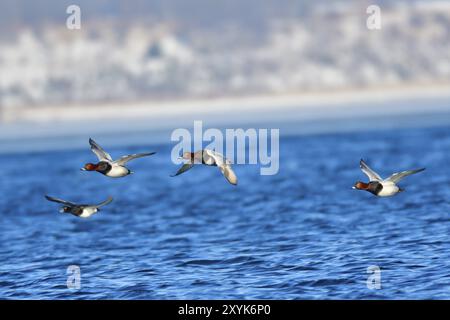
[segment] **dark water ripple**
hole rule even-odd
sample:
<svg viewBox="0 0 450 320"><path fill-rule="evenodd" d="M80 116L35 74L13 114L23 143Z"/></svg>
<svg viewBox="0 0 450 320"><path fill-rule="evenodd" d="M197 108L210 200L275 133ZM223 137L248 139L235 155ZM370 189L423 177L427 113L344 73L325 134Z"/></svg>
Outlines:
<svg viewBox="0 0 450 320"><path fill-rule="evenodd" d="M450 298L450 247L449 243L450 179L450 128L434 128L348 134L289 137L282 140L280 173L275 176L260 176L258 166L235 167L241 183L236 189L226 184L218 171L195 167L191 173L175 178L169 177L177 168L169 162L170 146L145 146L123 150L111 150L113 154L158 149L158 156L136 162L131 165L136 174L125 179L111 180L97 174L82 173L78 169L82 163L93 158L89 150L2 156L0 247L0 298L9 299L201 299L316 299L323 298L353 299ZM365 178L358 168L358 159L365 158L385 176L395 170L426 166L428 171L403 181L407 192L391 199L378 199L368 194L351 190L354 181ZM59 214L55 205L42 199L46 193L75 201L100 201L111 194L116 200L99 214L87 220ZM382 271L382 289L373 291L366 287L367 266L378 265ZM81 269L81 289L73 291L66 287L68 265L78 265Z"/></svg>

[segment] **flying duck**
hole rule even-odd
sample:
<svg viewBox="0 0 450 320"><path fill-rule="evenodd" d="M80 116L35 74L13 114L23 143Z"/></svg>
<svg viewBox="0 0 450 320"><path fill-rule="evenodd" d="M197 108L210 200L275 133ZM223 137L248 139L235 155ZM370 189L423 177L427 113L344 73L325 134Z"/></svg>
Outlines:
<svg viewBox="0 0 450 320"><path fill-rule="evenodd" d="M363 159L360 160L360 167L363 172L370 178L368 183L358 181L353 187L353 189L364 190L369 192L379 197L387 197L392 196L405 190L396 185L398 182L407 176L421 172L425 170L425 168L423 168L416 170L405 171L392 174L389 178L383 179L374 171L367 165Z"/></svg>
<svg viewBox="0 0 450 320"><path fill-rule="evenodd" d="M105 152L94 140L90 138L89 141L92 150L99 160L98 164L88 163L80 170L87 171L96 171L101 173L109 177L116 178L123 177L133 173L126 167L126 163L134 159L152 155L156 152L147 153L143 153L128 155L122 157L114 161L109 153Z"/></svg>
<svg viewBox="0 0 450 320"><path fill-rule="evenodd" d="M68 201L63 200L46 195L45 198L50 201L58 203L63 204L60 210L61 213L69 213L76 216L83 218L88 218L92 215L98 212L100 207L104 206L112 202L113 198L109 197L108 199L101 203L96 205L76 204Z"/></svg>
<svg viewBox="0 0 450 320"><path fill-rule="evenodd" d="M231 185L237 185L238 180L236 176L231 167L231 162L227 159L221 154L211 150L206 149L193 152L184 152L181 158L188 161L182 165L175 175L171 177L177 176L187 171L192 168L196 164L201 164L209 166L217 166L228 181Z"/></svg>

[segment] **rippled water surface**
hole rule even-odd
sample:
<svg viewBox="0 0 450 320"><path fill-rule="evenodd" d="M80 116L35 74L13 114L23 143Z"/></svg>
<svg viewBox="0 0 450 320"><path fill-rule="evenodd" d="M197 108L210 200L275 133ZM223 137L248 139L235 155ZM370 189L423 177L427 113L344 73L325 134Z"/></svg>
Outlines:
<svg viewBox="0 0 450 320"><path fill-rule="evenodd" d="M83 163L94 159L88 148L84 150L2 156L0 246L0 298L67 299L241 299L339 299L368 298L395 299L450 298L450 169L450 128L442 127L430 129L405 129L394 131L284 137L281 142L280 173L274 176L259 176L259 166L234 166L240 182L238 188L227 184L216 168L197 167L183 175L171 178L177 167L170 162L171 145L142 145L127 149L110 149L112 155L149 150L159 152L155 156L130 163L134 176L113 180L99 174L78 171ZM395 197L382 199L350 189L356 180L366 179L357 166L361 156L383 176L399 170L426 166L427 171L402 181L406 192ZM115 201L89 220L58 213L58 205L45 201L44 194L81 202L101 202L110 194ZM81 269L81 290L69 290L66 286L68 265L78 265ZM367 268L373 265L381 267L381 290L371 290L366 287Z"/></svg>

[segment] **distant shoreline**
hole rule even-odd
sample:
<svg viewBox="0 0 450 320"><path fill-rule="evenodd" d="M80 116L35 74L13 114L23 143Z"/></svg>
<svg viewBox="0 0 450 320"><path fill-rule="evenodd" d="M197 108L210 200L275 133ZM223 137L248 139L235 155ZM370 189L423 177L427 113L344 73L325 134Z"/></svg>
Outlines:
<svg viewBox="0 0 450 320"><path fill-rule="evenodd" d="M364 89L347 89L322 92L287 93L281 94L259 95L194 99L154 100L119 103L104 103L76 105L63 105L1 108L0 124L5 125L17 123L26 123L65 122L95 120L139 119L146 118L150 119L163 117L174 114L198 114L211 115L242 110L249 111L266 112L275 109L296 109L300 111L320 107L327 110L336 109L333 107L362 102L382 102L408 98L415 99L446 97L450 98L450 83L437 85L410 85L391 87L383 87Z"/></svg>
<svg viewBox="0 0 450 320"><path fill-rule="evenodd" d="M184 128L191 129L195 120L202 120L205 127L228 128L281 128L281 134L300 134L349 131L365 129L381 129L410 126L437 125L450 124L450 85L424 87L412 86L389 89L353 90L325 93L317 93L261 96L164 102L153 103L147 102L128 104L58 107L23 108L5 123L0 124L0 152L14 152L59 149L64 146L79 147L89 136L102 137L106 144L114 145L144 143L170 143L170 134L174 128Z"/></svg>

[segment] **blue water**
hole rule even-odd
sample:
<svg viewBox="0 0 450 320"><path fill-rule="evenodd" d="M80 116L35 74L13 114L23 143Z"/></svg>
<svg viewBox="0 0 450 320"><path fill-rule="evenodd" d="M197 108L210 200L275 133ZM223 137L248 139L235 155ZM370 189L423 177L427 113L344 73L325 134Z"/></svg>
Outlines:
<svg viewBox="0 0 450 320"><path fill-rule="evenodd" d="M181 176L169 178L178 168L170 162L171 145L142 145L127 149L119 148L108 150L114 155L142 151L158 151L157 155L130 163L135 175L116 180L98 174L78 171L82 164L94 159L89 149L1 156L2 170L0 204L0 298L39 299L365 299L450 299L450 169L450 127L282 137L280 173L274 176L259 176L259 166L234 166L240 182L238 188L227 184L216 168L198 167ZM350 188L356 180L365 179L357 164L361 156L382 175L405 169L428 167L425 172L405 179L402 185L407 191L395 197L382 199ZM57 212L58 206L45 200L44 194L81 202L101 202L110 194L116 199L100 213L86 220ZM81 288L73 291L66 286L68 265L78 265L81 269ZM373 264L381 268L381 290L367 289L367 268Z"/></svg>

